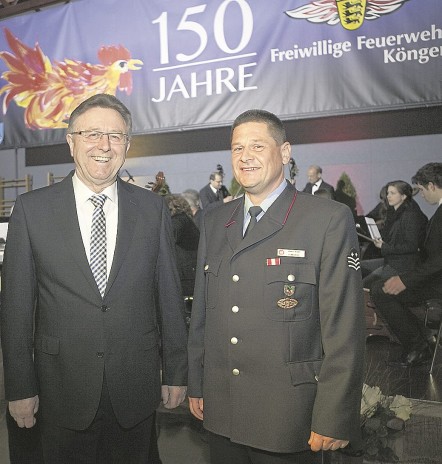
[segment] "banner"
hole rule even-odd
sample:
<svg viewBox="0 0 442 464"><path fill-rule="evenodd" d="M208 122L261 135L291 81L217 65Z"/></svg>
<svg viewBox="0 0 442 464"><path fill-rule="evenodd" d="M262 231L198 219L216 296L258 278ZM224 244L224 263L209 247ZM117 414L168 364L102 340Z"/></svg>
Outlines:
<svg viewBox="0 0 442 464"><path fill-rule="evenodd" d="M130 0L74 0L68 3L4 20L0 29L0 99L2 103L1 148L45 145L64 142L66 124L72 110L83 100L94 94L102 92L113 94L123 101L133 113L135 135L229 125L238 114L249 108L263 108L275 113L284 120L435 105L442 103L442 2L438 0L247 0Z"/></svg>

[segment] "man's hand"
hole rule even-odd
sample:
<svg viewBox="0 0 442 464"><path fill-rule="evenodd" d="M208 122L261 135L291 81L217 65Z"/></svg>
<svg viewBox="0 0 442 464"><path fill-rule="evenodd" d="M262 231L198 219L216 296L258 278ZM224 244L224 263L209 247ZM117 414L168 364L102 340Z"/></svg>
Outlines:
<svg viewBox="0 0 442 464"><path fill-rule="evenodd" d="M226 203L232 201L234 199L233 196L229 196L231 195L227 196L224 199L223 197L223 202Z"/></svg>
<svg viewBox="0 0 442 464"><path fill-rule="evenodd" d="M16 422L20 428L30 428L34 426L36 422L35 415L39 408L39 399L38 394L36 397L19 400L9 402L9 410L11 415Z"/></svg>
<svg viewBox="0 0 442 464"><path fill-rule="evenodd" d="M189 397L189 404L191 413L199 420L203 420L203 411L204 407L203 403L203 398L193 398Z"/></svg>
<svg viewBox="0 0 442 464"><path fill-rule="evenodd" d="M336 439L318 434L312 431L308 443L311 448L311 450L316 452L322 450L330 450L334 451L340 448L345 448L349 443L349 441Z"/></svg>
<svg viewBox="0 0 442 464"><path fill-rule="evenodd" d="M393 295L397 295L406 289L406 287L401 280L399 276L393 276L384 283L383 289L384 293Z"/></svg>
<svg viewBox="0 0 442 464"><path fill-rule="evenodd" d="M162 396L162 400L164 407L168 409L172 409L177 407L184 401L186 394L187 390L187 386L171 386L163 385L161 390Z"/></svg>

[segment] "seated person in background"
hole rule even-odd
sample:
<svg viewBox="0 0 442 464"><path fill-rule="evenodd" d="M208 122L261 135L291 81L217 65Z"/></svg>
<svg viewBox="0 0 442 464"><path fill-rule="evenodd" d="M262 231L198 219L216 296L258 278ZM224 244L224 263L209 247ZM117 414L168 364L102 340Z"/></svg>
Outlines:
<svg viewBox="0 0 442 464"><path fill-rule="evenodd" d="M411 185L404 181L398 180L387 183L387 200L389 205L384 226L380 232L382 238L375 240L374 244L381 252L383 259L383 265L374 270L363 279L364 288L369 288L377 280L383 280L413 268L419 258L419 250L425 237L427 218L418 205L412 198L413 191ZM363 270L366 263L362 262Z"/></svg>
<svg viewBox="0 0 442 464"><path fill-rule="evenodd" d="M333 186L325 182L322 178L322 167L315 165L313 165L308 168L307 174L308 176L308 182L304 188L303 192L308 193L315 195L318 189L323 189L328 190L331 194L331 199L334 199L335 192Z"/></svg>
<svg viewBox="0 0 442 464"><path fill-rule="evenodd" d="M188 327L190 320L192 307L194 286L195 282L197 254L199 239L199 228L195 225L190 207L186 199L179 195L167 195L165 199L172 216L172 227L176 248L177 264L185 306L185 311L184 318Z"/></svg>
<svg viewBox="0 0 442 464"><path fill-rule="evenodd" d="M421 323L409 307L421 303L427 299L442 299L442 163L429 163L421 168L412 179L412 183L416 184L427 203L439 205L428 225L425 239L419 261L412 269L399 273L385 281L378 281L373 284L371 295L376 306L376 310L387 323L402 345L403 352L399 359L390 361L390 365L405 367L412 367L427 361L431 358L431 349Z"/></svg>
<svg viewBox="0 0 442 464"><path fill-rule="evenodd" d="M182 288L183 296L192 296L194 287L196 266L196 261L199 238L199 231L193 220L190 207L186 200L181 195L167 195L165 199L172 216L172 228L176 246L176 250L178 269Z"/></svg>
<svg viewBox="0 0 442 464"><path fill-rule="evenodd" d="M200 199L198 191L193 189L186 189L182 194L182 196L188 203L190 207L192 215L194 221L199 230L202 218L202 210L200 204Z"/></svg>

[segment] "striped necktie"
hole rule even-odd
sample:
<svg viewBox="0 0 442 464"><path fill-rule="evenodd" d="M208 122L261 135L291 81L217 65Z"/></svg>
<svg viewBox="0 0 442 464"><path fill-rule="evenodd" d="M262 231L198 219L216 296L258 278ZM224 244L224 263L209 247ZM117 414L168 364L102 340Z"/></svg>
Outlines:
<svg viewBox="0 0 442 464"><path fill-rule="evenodd" d="M102 298L104 295L107 281L106 246L106 221L103 207L107 197L104 193L91 196L90 200L94 206L91 229L90 252L90 266Z"/></svg>

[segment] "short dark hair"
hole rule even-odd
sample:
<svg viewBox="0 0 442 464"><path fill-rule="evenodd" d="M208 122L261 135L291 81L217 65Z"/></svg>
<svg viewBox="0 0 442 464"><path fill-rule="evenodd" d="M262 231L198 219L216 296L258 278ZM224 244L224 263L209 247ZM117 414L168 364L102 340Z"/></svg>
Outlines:
<svg viewBox="0 0 442 464"><path fill-rule="evenodd" d="M79 116L80 116L90 109L98 107L112 109L118 112L122 117L125 123L128 135L130 136L132 131L132 119L131 114L127 107L119 100L115 96L107 94L97 94L84 101L71 113L68 126L68 133L74 132L74 125Z"/></svg>
<svg viewBox="0 0 442 464"><path fill-rule="evenodd" d="M442 188L442 163L433 162L425 165L419 169L415 175L411 179L413 184L419 184L425 187L431 182L439 188Z"/></svg>
<svg viewBox="0 0 442 464"><path fill-rule="evenodd" d="M286 142L286 132L283 124L281 120L274 114L265 110L257 109L252 109L244 112L237 117L234 121L232 125L231 131L231 135L230 139L232 140L233 132L235 128L242 124L250 122L261 122L266 124L271 135L279 146Z"/></svg>

